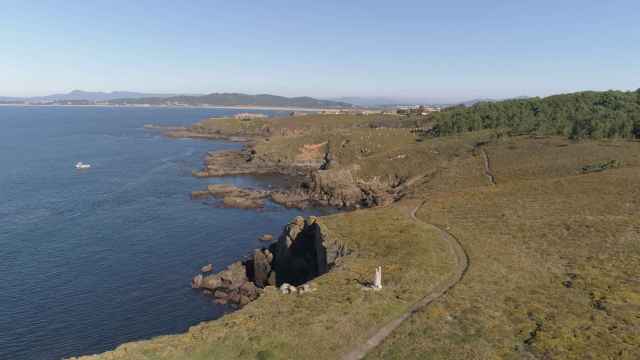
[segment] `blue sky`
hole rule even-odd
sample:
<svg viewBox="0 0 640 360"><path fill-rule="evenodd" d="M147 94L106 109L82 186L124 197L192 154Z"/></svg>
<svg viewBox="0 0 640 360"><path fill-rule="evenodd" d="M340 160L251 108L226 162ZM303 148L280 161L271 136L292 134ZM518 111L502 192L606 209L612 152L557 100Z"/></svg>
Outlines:
<svg viewBox="0 0 640 360"><path fill-rule="evenodd" d="M128 90L132 91L202 93L219 92L274 93L288 96L305 95L320 97L355 96L383 96L455 100L478 97L501 97L548 94L578 90L635 89L640 87L640 1L540 0L535 2L486 0L410 1L182 1L0 1L0 96L31 96L80 89L95 91Z"/></svg>

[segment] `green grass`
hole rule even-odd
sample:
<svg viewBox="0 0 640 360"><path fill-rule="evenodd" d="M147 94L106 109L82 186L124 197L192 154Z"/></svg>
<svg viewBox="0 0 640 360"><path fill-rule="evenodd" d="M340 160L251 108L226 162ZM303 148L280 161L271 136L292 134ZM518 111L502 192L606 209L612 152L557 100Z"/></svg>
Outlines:
<svg viewBox="0 0 640 360"><path fill-rule="evenodd" d="M448 253L447 245L433 228L417 224L411 221L404 212L396 208L385 208L331 215L322 219L331 236L343 241L352 252L335 270L313 281L317 291L302 295L282 295L274 289L268 291L261 297L241 310L215 321L207 322L191 328L186 334L159 337L155 339L122 345L116 350L96 357L103 359L256 359L260 358L287 359L330 359L338 357L366 339L370 332L404 311L451 270L454 260L442 255ZM371 281L374 268L382 264L385 288L379 292L362 290L358 282Z"/></svg>
<svg viewBox="0 0 640 360"><path fill-rule="evenodd" d="M535 138L524 136L495 138L493 130L422 140L405 129L402 117L387 117L382 119L398 125L383 129L370 129L374 116L310 116L297 118L263 119L246 122L212 120L204 123L209 130L238 135L261 134L265 126L273 127L268 138L255 138L258 155L277 162L293 164L310 158L318 160L329 150L338 169L350 169L358 180L384 179L390 183L411 180L406 199L389 207L338 214L322 218L330 233L354 251L335 270L313 281L318 291L301 296L284 296L269 290L259 300L226 317L191 328L188 333L123 345L113 352L100 355L103 359L334 359L365 342L370 333L404 311L454 268L447 246L432 227L412 222L407 215L415 201L428 200L417 216L424 221L449 228L468 252L471 266L463 279L446 296L414 315L368 356L372 359L568 359L640 359L640 167L640 142L611 140L574 142L559 137ZM369 280L376 265L384 266L385 291L378 293L360 290L356 282ZM482 142L498 185L491 186L484 172L484 160L475 146ZM584 166L614 162L620 167L583 175Z"/></svg>

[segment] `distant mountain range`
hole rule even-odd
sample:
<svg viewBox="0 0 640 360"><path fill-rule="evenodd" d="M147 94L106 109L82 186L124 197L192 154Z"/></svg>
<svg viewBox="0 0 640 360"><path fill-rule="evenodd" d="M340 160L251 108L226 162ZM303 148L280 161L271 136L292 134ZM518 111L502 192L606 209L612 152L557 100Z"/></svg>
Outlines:
<svg viewBox="0 0 640 360"><path fill-rule="evenodd" d="M244 106L267 107L316 108L320 109L333 108L369 107L373 108L390 107L408 105L463 105L468 107L480 102L496 102L504 99L481 98L460 102L421 98L369 97L343 97L324 100L310 97L288 97L266 94L251 95L239 93L214 93L205 95L197 94L159 94L124 91L102 92L93 92L78 90L74 90L68 93L34 97L0 97L0 103L9 104L43 104L66 105L139 105L166 106ZM528 97L522 96L512 99L522 99Z"/></svg>
<svg viewBox="0 0 640 360"><path fill-rule="evenodd" d="M131 98L116 99L109 102L118 105L138 105L142 104L157 105L187 105L196 106L203 105L226 106L252 106L275 107L323 108L339 108L352 107L352 104L340 101L322 100L309 97L286 97L266 94L252 95L237 93L212 93L212 94L196 96L186 96L186 95L167 97L158 97L131 99Z"/></svg>
<svg viewBox="0 0 640 360"><path fill-rule="evenodd" d="M432 105L443 106L456 104L457 102L453 100L430 98L426 98L386 97L362 97L355 96L351 97L345 97L333 98L330 100L346 102L361 107L371 107L375 108L386 107L404 106L423 105Z"/></svg>
<svg viewBox="0 0 640 360"><path fill-rule="evenodd" d="M345 97L333 98L330 100L349 103L357 106L366 107L384 107L389 106L389 107L406 105L431 104L442 104L442 101L435 101L427 99L410 99L406 98L384 97L363 97L354 96L350 97Z"/></svg>
<svg viewBox="0 0 640 360"><path fill-rule="evenodd" d="M93 92L78 90L74 90L68 93L48 95L47 96L31 97L0 97L0 100L5 101L27 101L31 102L62 101L107 101L124 98L137 98L158 97L162 96L167 97L179 95L177 94L154 94L134 92L124 91L102 92Z"/></svg>
<svg viewBox="0 0 640 360"><path fill-rule="evenodd" d="M362 107L389 107L415 105L429 105L444 106L463 105L468 107L480 102L496 102L508 99L479 98L468 100L459 100L459 101L451 99L448 100L432 98L413 98L391 97L355 97L346 97L334 98L330 100L345 102ZM529 98L526 96L521 96L510 99L524 99Z"/></svg>
<svg viewBox="0 0 640 360"><path fill-rule="evenodd" d="M248 106L273 107L320 108L348 108L353 106L349 103L340 101L322 100L309 97L286 97L266 94L252 95L237 93L215 93L204 95L154 94L122 91L106 92L91 92L79 90L75 90L65 94L59 94L37 97L0 97L0 103L37 104L58 104L65 105L69 104L82 105L102 104L113 105L145 105L168 106Z"/></svg>

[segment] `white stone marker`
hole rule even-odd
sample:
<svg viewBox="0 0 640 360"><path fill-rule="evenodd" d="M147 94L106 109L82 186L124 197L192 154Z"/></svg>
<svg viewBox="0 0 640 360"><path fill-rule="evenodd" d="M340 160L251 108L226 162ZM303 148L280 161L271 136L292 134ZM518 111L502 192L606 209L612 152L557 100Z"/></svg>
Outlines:
<svg viewBox="0 0 640 360"><path fill-rule="evenodd" d="M377 290L382 289L382 267L380 266L376 268L373 284L373 288Z"/></svg>

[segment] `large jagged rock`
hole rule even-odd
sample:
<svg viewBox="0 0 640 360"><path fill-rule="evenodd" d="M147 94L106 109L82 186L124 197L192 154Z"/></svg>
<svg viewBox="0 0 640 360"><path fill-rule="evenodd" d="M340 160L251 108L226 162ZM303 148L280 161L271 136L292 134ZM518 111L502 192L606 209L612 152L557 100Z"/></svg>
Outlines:
<svg viewBox="0 0 640 360"><path fill-rule="evenodd" d="M340 243L331 239L326 228L320 223L316 217L310 217L306 220L299 216L287 225L276 243L272 244L271 249L275 255L273 266L277 275L278 283L287 282L293 284L301 284L325 273L333 266L338 258L345 254L346 250Z"/></svg>
<svg viewBox="0 0 640 360"><path fill-rule="evenodd" d="M233 263L226 269L219 273L207 276L197 275L192 282L194 288L201 288L214 296L221 303L229 303L241 306L258 297L263 288L287 283L297 286L303 284L316 277L326 273L334 266L340 257L346 254L346 249L340 242L330 237L327 228L315 217L304 218L299 216L291 221L284 229L277 242L271 244L268 249L255 250L252 257L246 261Z"/></svg>

